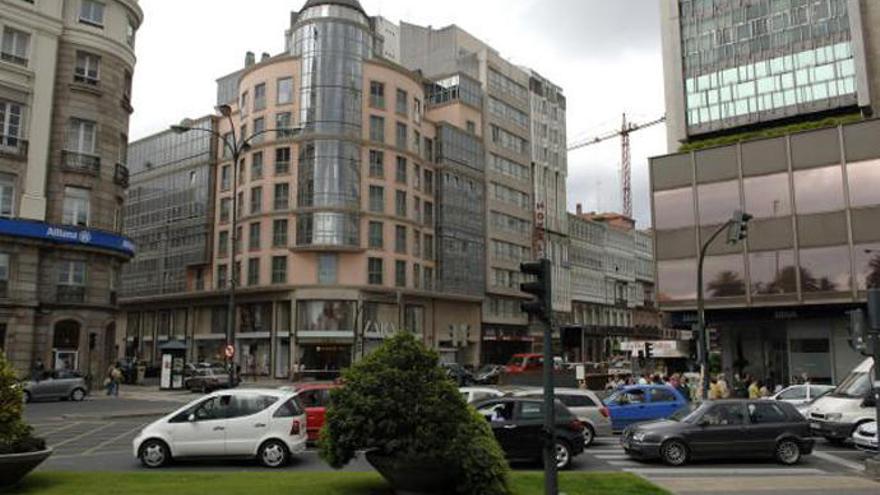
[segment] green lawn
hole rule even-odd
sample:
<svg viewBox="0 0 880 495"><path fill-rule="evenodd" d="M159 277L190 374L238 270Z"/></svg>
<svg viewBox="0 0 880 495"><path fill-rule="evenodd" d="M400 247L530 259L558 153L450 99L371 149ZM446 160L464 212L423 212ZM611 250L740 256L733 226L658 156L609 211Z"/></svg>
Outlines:
<svg viewBox="0 0 880 495"><path fill-rule="evenodd" d="M28 494L65 495L220 495L229 494L264 495L391 495L392 493L378 475L371 473L336 472L242 473L184 473L167 471L147 473L38 473L30 475L20 487L6 492L11 495ZM618 473L567 473L560 473L560 491L572 495L612 494L617 495L666 495L666 492L633 475ZM543 478L541 472L516 472L511 476L515 495L543 495Z"/></svg>

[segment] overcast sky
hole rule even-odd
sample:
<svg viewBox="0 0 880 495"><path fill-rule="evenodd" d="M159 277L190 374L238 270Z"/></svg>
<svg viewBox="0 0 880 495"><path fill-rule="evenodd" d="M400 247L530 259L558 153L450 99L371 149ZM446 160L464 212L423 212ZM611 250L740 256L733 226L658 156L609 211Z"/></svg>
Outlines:
<svg viewBox="0 0 880 495"><path fill-rule="evenodd" d="M492 46L513 63L529 66L564 88L568 101L568 141L573 142L619 128L624 111L637 122L653 120L664 113L658 1L654 0L444 0L438 3L421 0L360 0L368 14L437 27L455 23ZM133 116L130 134L134 140L161 130L185 117L195 117L211 113L215 100L215 79L242 67L246 51L278 53L284 50L284 30L289 27L289 11L300 9L306 0L140 0L146 19L138 34ZM571 212L581 202L586 210L621 211L619 138L569 154L568 202ZM647 157L665 153L665 127L661 125L632 134L634 210L641 227L649 224L649 203Z"/></svg>

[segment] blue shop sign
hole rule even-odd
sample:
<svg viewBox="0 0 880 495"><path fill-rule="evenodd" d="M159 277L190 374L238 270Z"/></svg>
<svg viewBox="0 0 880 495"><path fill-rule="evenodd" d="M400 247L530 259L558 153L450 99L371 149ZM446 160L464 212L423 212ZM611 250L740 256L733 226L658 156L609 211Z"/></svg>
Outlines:
<svg viewBox="0 0 880 495"><path fill-rule="evenodd" d="M64 244L77 245L112 250L133 257L135 253L135 245L129 238L103 231L56 225L33 221L0 218L0 235L29 238Z"/></svg>

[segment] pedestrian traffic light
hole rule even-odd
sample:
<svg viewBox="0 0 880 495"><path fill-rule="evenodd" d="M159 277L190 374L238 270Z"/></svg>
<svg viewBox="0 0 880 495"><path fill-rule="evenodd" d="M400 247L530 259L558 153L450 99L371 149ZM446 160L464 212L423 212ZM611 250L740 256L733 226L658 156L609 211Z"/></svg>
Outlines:
<svg viewBox="0 0 880 495"><path fill-rule="evenodd" d="M728 244L734 245L747 238L748 234L748 223L754 216L736 209L729 224L727 234L727 240Z"/></svg>
<svg viewBox="0 0 880 495"><path fill-rule="evenodd" d="M551 321L552 310L551 263L546 259L542 259L536 262L522 263L519 270L524 274L534 276L534 281L524 283L520 285L520 290L535 297L532 301L522 303L521 307L523 311L529 314L547 322Z"/></svg>
<svg viewBox="0 0 880 495"><path fill-rule="evenodd" d="M653 343L651 342L645 342L644 347L644 354L645 358L649 359L653 358Z"/></svg>

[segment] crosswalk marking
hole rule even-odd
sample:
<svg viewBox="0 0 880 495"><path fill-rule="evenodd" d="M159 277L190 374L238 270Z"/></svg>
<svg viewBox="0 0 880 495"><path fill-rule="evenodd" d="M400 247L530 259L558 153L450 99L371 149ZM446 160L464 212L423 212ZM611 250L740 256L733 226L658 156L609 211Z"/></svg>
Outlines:
<svg viewBox="0 0 880 495"><path fill-rule="evenodd" d="M140 429L144 427L148 423L143 423L133 428L115 436L103 442L98 444L91 448L82 452L82 455L88 455L93 453L126 437L136 432Z"/></svg>
<svg viewBox="0 0 880 495"><path fill-rule="evenodd" d="M865 471L865 465L846 460L827 452L819 451L815 450L811 453L814 456L832 463L834 463L856 471Z"/></svg>
<svg viewBox="0 0 880 495"><path fill-rule="evenodd" d="M55 444L51 445L56 450L62 446L81 439L98 432L115 424L112 422L108 422L98 427Z"/></svg>
<svg viewBox="0 0 880 495"><path fill-rule="evenodd" d="M644 476L661 476L666 475L673 476L692 475L697 476L704 475L748 476L751 475L757 476L764 475L817 475L828 474L821 469L807 468L732 468L728 467L720 468L707 467L703 468L670 468L624 468L623 471Z"/></svg>

